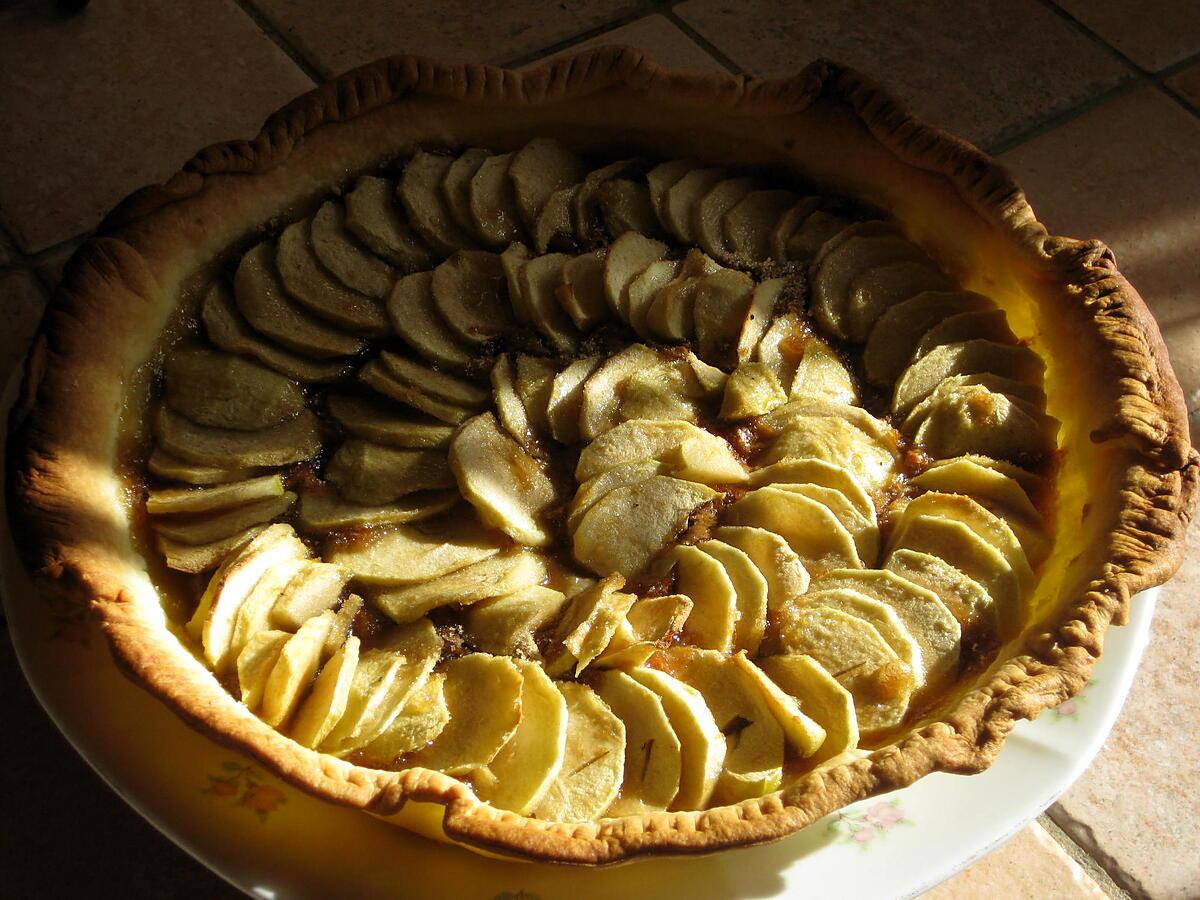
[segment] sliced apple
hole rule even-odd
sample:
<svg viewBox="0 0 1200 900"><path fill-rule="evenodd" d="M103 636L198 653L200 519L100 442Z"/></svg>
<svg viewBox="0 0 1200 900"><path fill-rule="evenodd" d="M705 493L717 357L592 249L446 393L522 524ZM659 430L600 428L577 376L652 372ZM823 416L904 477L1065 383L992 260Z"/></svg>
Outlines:
<svg viewBox="0 0 1200 900"><path fill-rule="evenodd" d="M359 369L358 379L365 385L386 397L404 404L419 412L424 413L442 422L452 425L460 424L476 413L476 406L465 406L436 395L420 383L421 379L417 378L417 385L410 380L398 377L392 369L382 360L375 360Z"/></svg>
<svg viewBox="0 0 1200 900"><path fill-rule="evenodd" d="M240 699L249 710L256 710L261 703L267 679L279 658L283 646L294 636L290 633L281 631L261 631L253 635L235 659Z"/></svg>
<svg viewBox="0 0 1200 900"><path fill-rule="evenodd" d="M546 511L559 502L558 490L542 464L528 453L501 429L492 413L485 413L470 420L456 433L449 450L449 464L458 482L460 491L486 523L498 528L518 541L530 546L543 546L554 540L545 520Z"/></svg>
<svg viewBox="0 0 1200 900"><path fill-rule="evenodd" d="M294 631L309 619L335 607L341 599L342 593L352 574L342 567L313 560L299 570L277 597L270 612L270 621L273 626L280 629Z"/></svg>
<svg viewBox="0 0 1200 900"><path fill-rule="evenodd" d="M280 560L268 568L256 582L239 608L236 615L226 663L231 659L238 659L242 651L255 635L271 629L271 612L277 600L294 577L308 566L309 560L305 555Z"/></svg>
<svg viewBox="0 0 1200 900"><path fill-rule="evenodd" d="M313 251L324 267L346 286L367 296L381 301L389 293L397 273L388 263L366 250L346 228L344 210L341 204L334 201L326 201L311 219L309 234Z"/></svg>
<svg viewBox="0 0 1200 900"><path fill-rule="evenodd" d="M876 516L875 506L859 479L847 468L819 459L811 458L785 458L779 462L754 471L750 477L750 484L756 487L780 483L809 483L839 490L863 517L873 520Z"/></svg>
<svg viewBox="0 0 1200 900"><path fill-rule="evenodd" d="M991 595L978 583L950 564L931 554L904 548L899 548L888 555L885 565L886 569L937 595L951 612L959 623L964 626L980 622L989 627L996 627L996 616Z"/></svg>
<svg viewBox="0 0 1200 900"><path fill-rule="evenodd" d="M947 377L966 374L990 373L1037 385L1041 384L1044 371L1044 362L1035 352L1024 346L1003 344L981 339L939 346L908 367L896 383L892 406L893 412L901 416L926 397Z"/></svg>
<svg viewBox="0 0 1200 900"><path fill-rule="evenodd" d="M414 693L385 730L369 743L358 749L356 756L362 765L384 768L393 768L401 757L427 746L435 740L449 722L450 712L445 697L445 675L434 672L422 687Z"/></svg>
<svg viewBox="0 0 1200 900"><path fill-rule="evenodd" d="M378 299L359 292L329 274L317 257L310 237L312 226L311 220L302 220L286 227L278 238L276 263L281 281L290 298L318 317L352 333L370 337L387 336L391 331L387 316ZM352 245L347 252L367 256L361 248Z"/></svg>
<svg viewBox="0 0 1200 900"><path fill-rule="evenodd" d="M668 809L674 810L695 810L705 808L711 800L724 764L726 749L725 738L699 691L665 672L647 667L639 667L629 671L630 676L659 697L672 729L679 740L681 759L679 788Z"/></svg>
<svg viewBox="0 0 1200 900"><path fill-rule="evenodd" d="M575 230L572 210L582 185L576 184L555 190L547 199L540 212L532 230L533 244L538 253L546 253L552 246L558 249L568 249L573 247L581 240Z"/></svg>
<svg viewBox="0 0 1200 900"><path fill-rule="evenodd" d="M931 455L940 457L981 454L991 457L1028 463L1041 460L1056 449L1059 423L1028 402L1011 395L995 392L982 385L947 386L948 378L913 408L903 425L903 430L921 448Z"/></svg>
<svg viewBox="0 0 1200 900"><path fill-rule="evenodd" d="M421 491L455 487L455 480L444 454L437 450L416 450L390 447L350 437L335 451L326 467L326 477L337 489L340 495L351 502L388 504L408 494Z"/></svg>
<svg viewBox="0 0 1200 900"><path fill-rule="evenodd" d="M447 725L432 744L413 755L409 761L412 765L441 771L451 775L465 776L485 767L493 760L517 730L522 716L521 696L523 681L521 671L513 660L480 653L473 653L448 662L445 668L445 696L450 715Z"/></svg>
<svg viewBox="0 0 1200 900"><path fill-rule="evenodd" d="M359 639L351 635L334 653L319 673L308 696L300 703L290 730L291 738L306 747L315 748L320 744L341 718L346 709L359 655Z"/></svg>
<svg viewBox="0 0 1200 900"><path fill-rule="evenodd" d="M610 239L615 240L630 230L656 239L664 235L654 210L647 185L637 181L619 178L604 182L596 191L596 200L603 228Z"/></svg>
<svg viewBox="0 0 1200 900"><path fill-rule="evenodd" d="M628 323L642 339L650 340L653 336L649 329L647 316L659 292L679 275L683 262L676 260L660 259L649 264L636 275L629 283L626 290L628 313Z"/></svg>
<svg viewBox="0 0 1200 900"><path fill-rule="evenodd" d="M170 455L156 446L147 460L147 468L151 473L164 479L185 482L194 486L207 486L244 480L262 475L265 471L263 467L235 468L204 466L193 464Z"/></svg>
<svg viewBox="0 0 1200 900"><path fill-rule="evenodd" d="M787 240L786 258L793 261L807 261L813 259L826 243L849 226L851 222L842 216L827 210L817 209L808 214L791 233Z"/></svg>
<svg viewBox="0 0 1200 900"><path fill-rule="evenodd" d="M818 575L836 568L862 568L862 563L852 537L847 529L825 505L806 496L772 487L765 487L749 492L727 509L725 520L728 524L756 527L775 532L785 539L811 574Z"/></svg>
<svg viewBox="0 0 1200 900"><path fill-rule="evenodd" d="M240 357L198 346L182 346L173 350L164 363L164 400L169 407L199 425L249 431L271 427L299 415L305 406L304 392L297 383L270 369Z"/></svg>
<svg viewBox="0 0 1200 900"><path fill-rule="evenodd" d="M433 270L431 287L434 304L444 323L455 335L457 339L475 347L510 332L513 324L510 308L504 296L504 278L499 256L481 251L465 250L456 253Z"/></svg>
<svg viewBox="0 0 1200 900"><path fill-rule="evenodd" d="M684 244L694 244L699 242L695 227L695 212L704 196L720 182L725 179L726 174L723 170L714 168L696 168L688 171L667 189L662 209L665 216L664 223L671 234Z"/></svg>
<svg viewBox="0 0 1200 900"><path fill-rule="evenodd" d="M517 394L526 411L526 416L535 433L540 436L545 436L549 431L548 411L555 377L558 373L558 367L554 360L543 357L524 354L517 354L515 361L515 385Z"/></svg>
<svg viewBox="0 0 1200 900"><path fill-rule="evenodd" d="M756 655L764 635L768 602L768 585L765 578L748 554L734 546L717 539L712 539L698 543L697 548L715 559L724 568L735 592L736 618L732 640L732 649Z"/></svg>
<svg viewBox="0 0 1200 900"><path fill-rule="evenodd" d="M863 353L864 370L869 381L880 386L894 383L911 360L914 350L924 334L932 327L949 316L968 311L980 311L995 308L994 302L981 294L963 291L925 291L893 305L878 318L869 335Z"/></svg>
<svg viewBox="0 0 1200 900"><path fill-rule="evenodd" d="M537 438L529 422L525 407L522 403L516 389L516 368L511 355L504 354L497 357L490 374L493 400L496 410L496 414L506 430L526 451L533 453L539 452Z"/></svg>
<svg viewBox="0 0 1200 900"><path fill-rule="evenodd" d="M563 280L563 270L570 257L564 254L548 254L528 260L521 270L520 277L523 299L533 324L559 352L573 352L579 340L579 335L559 303L556 292Z"/></svg>
<svg viewBox="0 0 1200 900"><path fill-rule="evenodd" d="M581 483L623 463L657 459L665 461L682 477L714 484L743 483L748 477L744 466L736 457L728 443L721 438L687 422L630 420L611 429L592 441L582 452L576 470L576 480Z"/></svg>
<svg viewBox="0 0 1200 900"><path fill-rule="evenodd" d="M792 282L785 278L773 278L761 282L756 285L752 294L749 307L743 319L736 343L736 355L739 362L744 363L755 360L758 346L773 322L776 310L784 296L784 291ZM777 379L780 373L775 371Z"/></svg>
<svg viewBox="0 0 1200 900"><path fill-rule="evenodd" d="M796 697L784 691L764 673L762 669L748 658L745 652L739 652L730 658L747 682L759 692L762 700L775 718L782 731L786 744L800 756L806 758L813 756L822 746L826 737L825 729L802 710Z"/></svg>
<svg viewBox="0 0 1200 900"><path fill-rule="evenodd" d="M430 449L448 446L454 430L452 426L430 419L413 416L410 411L371 398L330 393L325 396L326 408L331 416L351 434L383 445L419 449Z"/></svg>
<svg viewBox="0 0 1200 900"><path fill-rule="evenodd" d="M535 138L515 153L509 165L508 175L515 194L517 207L527 228L532 230L543 207L551 194L562 188L579 183L586 174L586 169L581 160L559 142L552 139Z"/></svg>
<svg viewBox="0 0 1200 900"><path fill-rule="evenodd" d="M592 330L607 320L611 314L604 297L604 282L603 278L605 253L599 250L585 253L567 261L562 270L562 283L555 292L561 306L579 330L585 332Z"/></svg>
<svg viewBox="0 0 1200 900"><path fill-rule="evenodd" d="M620 411L622 396L621 387L623 382L640 370L657 367L662 361L659 353L640 343L627 346L601 363L583 384L578 427L578 432L584 441L592 441L621 422Z"/></svg>
<svg viewBox="0 0 1200 900"><path fill-rule="evenodd" d="M725 215L758 186L757 180L749 177L725 178L718 182L702 196L692 209L692 229L698 243L710 256L727 261L732 257L725 236L724 223Z"/></svg>
<svg viewBox="0 0 1200 900"><path fill-rule="evenodd" d="M156 536L156 546L163 555L169 568L178 571L193 574L208 571L217 567L232 553L240 548L262 532L266 526L257 524L244 531L208 544L193 545L183 544L160 535Z"/></svg>
<svg viewBox="0 0 1200 900"><path fill-rule="evenodd" d="M692 599L680 593L644 598L635 601L618 626L602 655L596 658L595 665L602 668L628 668L645 664L662 644L681 632L694 606Z"/></svg>
<svg viewBox="0 0 1200 900"><path fill-rule="evenodd" d="M396 283L387 303L388 312L397 334L415 351L433 364L460 371L466 369L472 362L472 355L435 308L433 290L434 273L419 272L400 278Z"/></svg>
<svg viewBox="0 0 1200 900"><path fill-rule="evenodd" d="M698 383L693 369L686 359L660 355L654 365L632 372L619 386L619 404L618 421L631 420L667 420L697 422L703 414L702 402L705 398L705 392Z"/></svg>
<svg viewBox="0 0 1200 900"><path fill-rule="evenodd" d="M523 239L520 214L508 172L514 153L492 155L485 159L471 180L469 191L470 208L476 231L486 244L498 251L512 243Z"/></svg>
<svg viewBox="0 0 1200 900"><path fill-rule="evenodd" d="M493 556L500 551L504 538L479 524L474 516L449 514L444 517L369 533L356 540L336 540L327 543L323 557L329 562L346 567L363 583L387 586L424 582Z"/></svg>
<svg viewBox="0 0 1200 900"><path fill-rule="evenodd" d="M760 662L761 670L785 692L799 701L800 709L825 731L825 739L810 757L810 762L817 764L830 760L857 748L859 735L857 718L853 696L813 657L801 654L771 656Z"/></svg>
<svg viewBox="0 0 1200 900"><path fill-rule="evenodd" d="M594 356L574 361L554 376L546 409L548 422L552 436L559 442L570 445L579 442L579 416L583 398L583 392L587 379L602 363L602 357Z"/></svg>
<svg viewBox="0 0 1200 900"><path fill-rule="evenodd" d="M914 688L924 687L924 682L920 677L926 668L920 647L892 607L853 588L839 588L821 587L821 578L803 599L805 605L839 610L871 624L888 645L897 655L911 675Z"/></svg>
<svg viewBox="0 0 1200 900"><path fill-rule="evenodd" d="M434 609L452 604L467 605L485 599L503 596L544 582L547 576L546 561L538 554L522 550L493 556L422 583L385 588L373 595L374 604L395 621L402 624L414 621Z"/></svg>
<svg viewBox="0 0 1200 900"><path fill-rule="evenodd" d="M360 177L352 190L345 195L345 227L374 253L406 273L426 269L433 263L433 253L406 221L396 199L396 186L390 179L370 175Z"/></svg>
<svg viewBox="0 0 1200 900"><path fill-rule="evenodd" d="M854 473L866 491L877 491L885 486L898 469L898 455L896 438L890 436L882 438L871 435L847 419L817 415L792 416L771 443L769 449L758 461L765 467L790 458L817 458L842 467Z"/></svg>
<svg viewBox="0 0 1200 900"><path fill-rule="evenodd" d="M644 164L638 159L622 159L590 171L584 178L572 195L571 216L577 241L584 246L600 243L605 236L598 209L598 196L604 185L619 177L637 174L645 170Z"/></svg>
<svg viewBox="0 0 1200 900"><path fill-rule="evenodd" d="M603 275L605 298L609 307L622 321L630 322L629 288L636 277L651 264L666 257L667 247L664 243L644 236L636 232L627 232L613 242L605 259Z"/></svg>
<svg viewBox="0 0 1200 900"><path fill-rule="evenodd" d="M865 342L878 318L888 309L925 291L951 291L955 286L953 281L934 266L930 260L917 258L897 261L867 268L853 277L849 284L844 316L844 327L848 340L857 343Z"/></svg>
<svg viewBox="0 0 1200 900"><path fill-rule="evenodd" d="M735 585L728 572L718 559L695 546L684 545L673 548L663 563L674 566L675 589L693 600L693 608L684 625L684 639L697 646L727 652L733 648L740 612Z"/></svg>
<svg viewBox="0 0 1200 900"><path fill-rule="evenodd" d="M619 575L610 575L571 598L562 618L555 629L554 640L561 648L550 654L546 664L546 672L556 677L572 672L575 677L583 672L607 646L636 599L636 595L620 592L625 580Z"/></svg>
<svg viewBox="0 0 1200 900"><path fill-rule="evenodd" d="M558 774L533 812L537 818L557 822L584 822L596 819L617 799L622 783L626 745L626 726L587 685L562 681L556 685L565 699L567 710L566 738L564 752Z"/></svg>
<svg viewBox="0 0 1200 900"><path fill-rule="evenodd" d="M736 422L758 417L787 402L788 398L772 371L765 364L757 362L746 362L738 366L730 376L727 382L719 417L726 421Z"/></svg>
<svg viewBox="0 0 1200 900"><path fill-rule="evenodd" d="M846 363L828 344L814 335L804 342L802 353L797 361L788 395L792 400L819 399L847 404L857 404L859 393L853 377Z"/></svg>
<svg viewBox="0 0 1200 900"><path fill-rule="evenodd" d="M596 692L625 726L626 734L623 776L619 795L604 815L617 816L666 811L679 791L681 772L681 744L672 727L659 696L624 672L609 670L596 680Z"/></svg>
<svg viewBox="0 0 1200 900"><path fill-rule="evenodd" d="M288 298L275 267L274 249L269 243L260 243L246 253L237 267L234 280L234 298L238 309L255 331L285 348L296 353L323 359L356 354L366 347L365 341L327 324L294 305Z"/></svg>
<svg viewBox="0 0 1200 900"><path fill-rule="evenodd" d="M298 631L290 637L282 647L277 660L266 680L259 715L268 725L278 728L290 719L311 685L320 665L325 641L334 620L333 612L326 612L303 623Z"/></svg>
<svg viewBox="0 0 1200 900"><path fill-rule="evenodd" d="M327 638L323 652L326 657L331 656L336 649L341 646L352 633L355 621L365 604L365 600L358 594L350 593L337 606L334 619L334 623Z"/></svg>
<svg viewBox="0 0 1200 900"><path fill-rule="evenodd" d="M496 807L524 815L530 814L545 798L557 781L567 752L568 704L563 694L537 663L515 660L522 677L520 701L521 717L517 729L482 772L475 774L473 781L477 796Z"/></svg>
<svg viewBox="0 0 1200 900"><path fill-rule="evenodd" d="M566 596L560 591L540 585L533 585L517 591L473 604L465 612L465 627L471 643L481 650L501 656L538 658L540 654L533 635L556 618L566 604Z"/></svg>
<svg viewBox="0 0 1200 900"><path fill-rule="evenodd" d="M866 564L873 565L879 556L880 542L880 534L878 524L874 516L865 516L837 489L812 484L778 483L770 486L778 489L804 495L826 506L835 516L852 536L860 559Z"/></svg>
<svg viewBox="0 0 1200 900"><path fill-rule="evenodd" d="M913 361L918 360L939 346L975 340L986 340L1003 344L1017 344L1017 339L1008 324L1006 312L998 309L960 313L950 316L929 329L922 337L914 350Z"/></svg>
<svg viewBox="0 0 1200 900"><path fill-rule="evenodd" d="M811 338L803 316L793 311L784 311L772 319L755 346L754 359L768 366L786 392L790 389L805 343ZM780 286L780 294L782 298L784 287Z"/></svg>
<svg viewBox="0 0 1200 900"><path fill-rule="evenodd" d="M397 190L397 195L413 228L436 253L446 256L457 250L474 246L474 242L458 225L441 191L441 185L454 159L419 150L405 165Z"/></svg>
<svg viewBox="0 0 1200 900"><path fill-rule="evenodd" d="M636 462L620 464L586 481L580 485L570 505L566 522L568 532L573 534L585 514L603 497L616 488L638 483L667 472L667 466L659 460L642 460Z"/></svg>
<svg viewBox="0 0 1200 900"><path fill-rule="evenodd" d="M575 558L588 569L602 576L615 572L630 577L643 570L656 555L685 528L692 513L699 506L720 495L704 485L663 476L654 476L636 484L615 488L595 503L582 518L573 536L572 544Z"/></svg>
<svg viewBox="0 0 1200 900"><path fill-rule="evenodd" d="M667 228L666 209L666 192L688 172L701 166L697 161L689 159L675 159L661 163L650 170L646 177L651 204L662 227Z"/></svg>
<svg viewBox="0 0 1200 900"><path fill-rule="evenodd" d="M778 720L767 704L761 690L734 659L722 652L688 647L676 647L667 652L674 676L699 692L727 742L723 766L712 797L713 804L726 805L761 796L778 789L781 783L784 752L784 735Z"/></svg>
<svg viewBox="0 0 1200 900"><path fill-rule="evenodd" d="M872 624L854 615L828 607L811 605L799 607L785 607L780 622L780 642L785 653L808 655L837 678L838 682L853 696L858 727L867 734L898 726L907 713L913 687L912 676L895 652Z"/></svg>
<svg viewBox="0 0 1200 900"><path fill-rule="evenodd" d="M146 506L147 512L154 515L207 512L222 510L245 505L265 499L278 499L285 493L282 477L276 473L239 481L199 488L167 488L148 491Z"/></svg>
<svg viewBox="0 0 1200 900"><path fill-rule="evenodd" d="M440 186L442 198L451 214L454 222L463 233L472 237L476 236L475 220L470 208L470 186L474 177L490 155L491 151L481 148L468 148L456 157L447 169Z"/></svg>
<svg viewBox="0 0 1200 900"><path fill-rule="evenodd" d="M797 239L791 249L798 251L807 250L807 238L797 233L800 228L815 211L819 210L825 200L816 196L798 197L794 204L780 216L770 234L771 260L782 263L790 260L789 245L794 235ZM819 248L819 243L808 252L797 252L797 259L804 261L810 260Z"/></svg>
<svg viewBox="0 0 1200 900"><path fill-rule="evenodd" d="M716 539L737 548L750 558L767 583L767 610L774 611L808 591L810 576L803 562L782 536L772 531L756 527L727 525L716 529L712 534Z"/></svg>
<svg viewBox="0 0 1200 900"><path fill-rule="evenodd" d="M771 236L781 217L797 202L797 197L792 191L777 189L751 191L725 214L723 221L723 230L726 244L733 257L753 261L765 261L772 258Z"/></svg>
<svg viewBox="0 0 1200 900"><path fill-rule="evenodd" d="M295 501L296 495L289 491L278 497L268 498L223 511L155 518L150 524L157 534L179 543L193 545L207 544L227 538L254 526L266 523L285 514Z"/></svg>
<svg viewBox="0 0 1200 900"><path fill-rule="evenodd" d="M235 305L228 288L221 280L213 283L202 304L201 317L206 334L214 345L229 352L251 357L280 373L301 382L326 382L339 379L349 372L350 363L344 360L321 361L286 351L259 337L242 318Z"/></svg>
<svg viewBox="0 0 1200 900"><path fill-rule="evenodd" d="M737 345L745 318L748 314L754 287L753 279L745 273L730 269L702 277L696 284L693 303L693 320L699 355L703 359L714 364L733 366L737 360Z"/></svg>

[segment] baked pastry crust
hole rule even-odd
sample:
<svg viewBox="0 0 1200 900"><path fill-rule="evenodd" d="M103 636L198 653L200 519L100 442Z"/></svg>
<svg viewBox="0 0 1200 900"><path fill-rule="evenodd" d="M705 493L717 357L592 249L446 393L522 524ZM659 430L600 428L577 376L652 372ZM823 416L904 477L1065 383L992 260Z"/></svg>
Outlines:
<svg viewBox="0 0 1200 900"><path fill-rule="evenodd" d="M1049 237L1009 174L973 147L919 122L873 82L832 62L816 61L791 79L769 80L670 71L633 48L604 47L525 72L396 57L361 67L297 99L269 118L257 138L207 147L165 183L138 190L108 215L96 236L73 256L29 358L10 451L11 514L25 560L43 588L88 604L102 623L119 665L192 724L318 797L399 819L431 803L446 838L492 852L568 863L607 864L649 854L706 852L781 838L848 803L906 785L933 771L972 773L988 768L1014 723L1059 703L1083 687L1102 648L1105 628L1125 622L1131 595L1166 580L1177 568L1198 488L1200 458L1189 444L1184 403L1155 321L1103 243ZM1039 615L987 671L967 680L899 741L856 759L824 767L765 797L707 811L659 813L575 825L539 821L492 808L454 778L421 768L395 772L367 769L302 747L259 720L227 694L175 634L131 526L120 462L143 420L158 340L215 267L246 244L249 232L310 207L331 187L419 143L446 140L513 145L536 133L572 144L629 141L681 155L698 145L718 159L789 166L881 206L957 264L965 281L989 284L1047 363L1050 411L1063 422L1058 517L1076 516L1056 546L1038 591Z"/></svg>

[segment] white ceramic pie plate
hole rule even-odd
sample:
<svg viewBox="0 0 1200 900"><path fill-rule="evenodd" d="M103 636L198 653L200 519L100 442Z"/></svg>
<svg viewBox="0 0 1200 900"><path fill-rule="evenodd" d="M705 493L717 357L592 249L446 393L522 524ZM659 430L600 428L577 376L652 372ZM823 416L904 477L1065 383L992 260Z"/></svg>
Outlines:
<svg viewBox="0 0 1200 900"><path fill-rule="evenodd" d="M119 672L96 625L77 612L40 599L17 561L7 526L0 538L0 570L5 608L18 658L39 701L77 751L141 815L204 864L246 893L265 898L365 897L507 900L654 898L899 898L916 896L981 857L1036 817L1081 774L1105 740L1128 692L1149 633L1156 590L1135 597L1129 625L1110 630L1092 682L1079 697L1016 728L992 769L973 777L935 774L904 790L853 805L776 844L688 859L643 861L612 869L592 870L501 861L429 841L363 813L319 801L265 773L261 767L190 729L166 707Z"/></svg>

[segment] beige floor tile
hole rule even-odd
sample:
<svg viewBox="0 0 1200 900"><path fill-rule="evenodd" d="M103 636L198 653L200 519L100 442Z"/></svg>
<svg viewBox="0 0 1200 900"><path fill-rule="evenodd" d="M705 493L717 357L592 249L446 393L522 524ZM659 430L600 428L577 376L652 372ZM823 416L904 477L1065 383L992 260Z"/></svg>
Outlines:
<svg viewBox="0 0 1200 900"><path fill-rule="evenodd" d="M1200 733L1200 699L1195 690L1200 681L1200 656L1195 648L1200 625L1200 521L1191 528L1189 554L1177 576L1160 590L1150 641L1131 692L1111 736L1089 769L1050 811L1051 817L1083 847L1103 862L1118 883L1135 894L1165 900L1194 898L1200 881L1200 792L1197 788L1196 735Z"/></svg>
<svg viewBox="0 0 1200 900"><path fill-rule="evenodd" d="M1200 5L1194 0L1153 0L1147 3L1140 3L1129 0L1053 0L1061 7L1139 65L1151 71L1157 71L1200 51Z"/></svg>
<svg viewBox="0 0 1200 900"><path fill-rule="evenodd" d="M1200 107L1200 63L1196 63L1173 76L1167 80L1168 85L1177 91L1195 106Z"/></svg>
<svg viewBox="0 0 1200 900"><path fill-rule="evenodd" d="M0 130L0 209L22 248L30 253L90 229L109 208L134 189L169 176L198 149L217 140L253 136L266 115L312 84L231 0L149 4L123 0L92 4L77 15L63 19L44 12L55 5L23 3L0 14L0 101L6 127Z"/></svg>
<svg viewBox="0 0 1200 900"><path fill-rule="evenodd" d="M560 52L567 54L593 47L609 44L626 44L648 51L659 64L684 69L725 71L724 67L681 29L661 15L651 15L570 47Z"/></svg>
<svg viewBox="0 0 1200 900"><path fill-rule="evenodd" d="M922 895L923 900L1016 900L1020 898L1054 898L1058 900L1105 900L1107 895L1096 883L1057 843L1039 824L1033 823L990 854L946 882Z"/></svg>
<svg viewBox="0 0 1200 900"><path fill-rule="evenodd" d="M947 0L918 4L831 0L748 0L739 4L720 0L690 0L675 9L680 16L748 72L765 75L789 74L815 58L828 57L858 68L889 86L923 118L987 148L1116 85L1129 73L1105 51L1035 0L998 3L981 0Z"/></svg>
<svg viewBox="0 0 1200 900"><path fill-rule="evenodd" d="M364 0L355 6L355 15L348 15L342 5L321 0L256 0L256 6L282 35L328 76L384 56L407 53L450 60L499 63L529 54L616 19L637 8L636 0L568 0L547 4L529 1L483 4L450 4L432 0L408 0L401 5L389 0Z"/></svg>
<svg viewBox="0 0 1200 900"><path fill-rule="evenodd" d="M1200 314L1194 317L1173 323L1163 329L1163 336L1168 348L1173 368L1182 386L1191 422L1193 443L1200 447Z"/></svg>
<svg viewBox="0 0 1200 900"><path fill-rule="evenodd" d="M36 278L29 271L11 271L0 275L0 386L7 381L28 350L30 341L45 308L46 294Z"/></svg>
<svg viewBox="0 0 1200 900"><path fill-rule="evenodd" d="M1200 311L1195 285L1200 281L1200 178L1200 121L1159 91L1148 86L1119 97L1005 154L1002 159L1025 189L1038 216L1054 234L1103 239L1113 248L1120 268L1141 293L1162 325L1188 318Z"/></svg>

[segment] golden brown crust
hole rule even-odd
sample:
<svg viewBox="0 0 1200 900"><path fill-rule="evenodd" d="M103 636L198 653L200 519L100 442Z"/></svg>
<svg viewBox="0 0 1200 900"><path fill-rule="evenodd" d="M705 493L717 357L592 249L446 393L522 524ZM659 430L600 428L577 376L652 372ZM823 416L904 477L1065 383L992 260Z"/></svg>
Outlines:
<svg viewBox="0 0 1200 900"><path fill-rule="evenodd" d="M387 816L411 800L445 805L444 832L454 840L503 853L573 863L604 864L653 853L694 853L782 838L847 803L911 783L931 771L970 773L987 769L1014 723L1064 700L1086 684L1109 623L1125 621L1130 596L1172 575L1197 495L1200 459L1190 446L1181 389L1171 372L1156 323L1103 244L1049 237L1006 171L971 146L915 120L885 92L858 74L821 60L786 81L672 72L632 48L605 47L523 73L398 56L357 69L296 100L269 118L257 138L207 147L166 183L141 189L119 205L73 259L29 359L23 398L12 418L10 506L26 559L42 586L90 603L101 619L119 663L194 725L318 796ZM1080 562L1069 565L1045 622L1027 632L1024 643L930 721L897 743L860 758L811 773L781 792L734 806L699 812L666 813L577 825L537 822L480 804L462 783L420 768L399 773L365 769L302 748L259 721L230 697L166 626L156 592L133 542L113 465L118 451L123 387L146 359L177 301L179 285L227 248L208 247L189 253L184 215L213 203L250 217L254 226L279 211L284 193L268 177L306 145L321 146L323 130L411 101L527 111L560 107L576 97L611 94L624 103L677 111L682 122L703 114L775 124L810 113L906 168L933 176L931 183L977 217L1014 258L1054 289L1061 314L1083 324L1097 354L1093 377L1110 389L1086 435L1103 454L1095 464L1112 496L1091 518L1098 538ZM381 160L401 147L356 147L357 159ZM81 497L80 484L98 487Z"/></svg>

